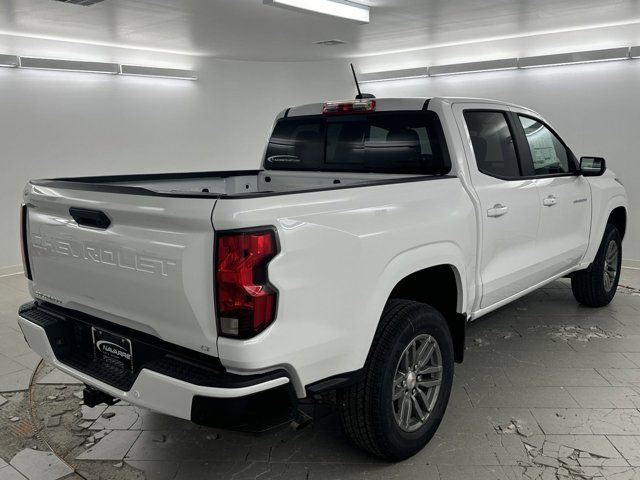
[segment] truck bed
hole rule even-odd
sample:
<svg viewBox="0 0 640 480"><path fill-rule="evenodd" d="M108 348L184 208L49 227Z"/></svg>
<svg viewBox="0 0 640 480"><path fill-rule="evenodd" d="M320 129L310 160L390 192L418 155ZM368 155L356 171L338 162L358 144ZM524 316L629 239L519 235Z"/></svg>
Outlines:
<svg viewBox="0 0 640 480"><path fill-rule="evenodd" d="M241 171L202 172L83 177L36 180L31 181L32 185L55 187L76 190L89 190L116 193L126 193L139 195L166 196L208 197L213 198L264 195L303 192L331 188L341 188L419 179L425 176L419 175L370 173L289 171L249 170Z"/></svg>

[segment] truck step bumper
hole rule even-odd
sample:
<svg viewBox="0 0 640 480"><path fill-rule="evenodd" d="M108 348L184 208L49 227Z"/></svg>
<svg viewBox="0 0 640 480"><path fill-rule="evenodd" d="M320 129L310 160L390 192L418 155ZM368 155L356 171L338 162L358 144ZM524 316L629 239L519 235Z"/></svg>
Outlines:
<svg viewBox="0 0 640 480"><path fill-rule="evenodd" d="M90 358L89 354L78 355L83 346L73 344L75 337L70 337L72 331L77 332L80 324L89 325L92 319L85 315L67 315L58 307L51 307L30 303L20 308L18 323L30 348L40 355L45 361L84 383L109 395L157 412L189 420L205 425L243 431L260 432L285 423L294 418L296 410L296 399L287 373L283 370L256 375L237 375L222 371L212 371L207 375L208 370L187 359L159 348L146 364L138 365L129 382L103 373ZM104 329L104 324L96 319L100 327ZM73 348L61 348L65 344Z"/></svg>

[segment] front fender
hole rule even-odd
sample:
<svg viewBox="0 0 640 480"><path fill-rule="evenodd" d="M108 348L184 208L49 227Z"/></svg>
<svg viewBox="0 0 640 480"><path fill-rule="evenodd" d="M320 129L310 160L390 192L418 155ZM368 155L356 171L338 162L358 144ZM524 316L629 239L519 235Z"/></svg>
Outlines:
<svg viewBox="0 0 640 480"><path fill-rule="evenodd" d="M627 209L628 205L626 195L622 193L615 194L609 198L604 198L603 192L594 189L592 185L593 199L592 222L589 241L589 245L581 263L580 268L587 268L594 260L602 240L609 216L614 209L621 207Z"/></svg>

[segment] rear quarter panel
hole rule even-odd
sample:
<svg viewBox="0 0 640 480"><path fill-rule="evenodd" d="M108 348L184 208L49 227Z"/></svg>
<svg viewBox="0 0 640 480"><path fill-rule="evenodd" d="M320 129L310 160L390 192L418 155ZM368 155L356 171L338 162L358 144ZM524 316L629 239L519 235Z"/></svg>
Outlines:
<svg viewBox="0 0 640 480"><path fill-rule="evenodd" d="M424 268L440 264L452 264L460 278L458 311L466 311L469 300L465 295L475 274L476 223L473 205L457 177L354 188L347 188L297 194L238 199L221 199L217 203L212 217L216 231L246 227L275 226L279 236L282 251L269 265L269 279L280 293L276 320L269 328L253 339L242 341L220 337L218 341L218 350L222 363L231 371L266 370L276 366L287 368L291 373L299 393L303 394L303 386L326 377L359 369L363 366L383 308L392 289L405 276Z"/></svg>

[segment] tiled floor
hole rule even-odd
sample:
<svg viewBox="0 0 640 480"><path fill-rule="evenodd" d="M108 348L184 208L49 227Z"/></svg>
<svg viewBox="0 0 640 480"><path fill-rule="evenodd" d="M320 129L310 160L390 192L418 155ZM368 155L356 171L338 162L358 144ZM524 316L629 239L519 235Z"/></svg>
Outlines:
<svg viewBox="0 0 640 480"><path fill-rule="evenodd" d="M0 480L77 478L220 479L275 478L328 479L503 479L608 478L617 480L640 479L640 292L622 288L611 305L598 311L577 306L565 281L556 282L490 315L470 327L465 363L457 367L451 404L436 437L419 455L399 464L383 464L352 447L343 436L330 407L320 407L315 424L301 431L286 430L258 437L216 431L126 405L89 409L81 405L81 385L43 364L33 373L40 359L28 351L15 322L16 307L28 299L23 276L0 277L0 432ZM638 271L626 271L621 283L634 288L640 287Z"/></svg>

